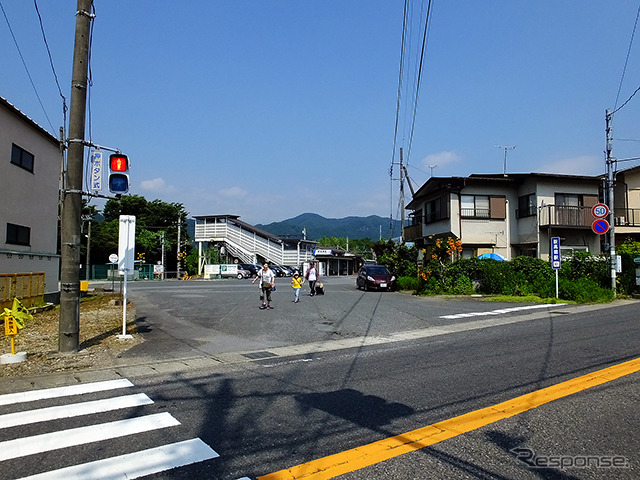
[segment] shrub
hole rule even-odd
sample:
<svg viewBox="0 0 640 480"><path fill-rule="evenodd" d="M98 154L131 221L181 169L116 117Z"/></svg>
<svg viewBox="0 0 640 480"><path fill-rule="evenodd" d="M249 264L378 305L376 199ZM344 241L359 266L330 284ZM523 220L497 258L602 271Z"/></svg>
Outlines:
<svg viewBox="0 0 640 480"><path fill-rule="evenodd" d="M559 278L559 297L568 300L573 300L580 303L601 303L610 301L614 298L612 290L600 287L596 282L588 278L583 277L576 280L571 280L564 278Z"/></svg>
<svg viewBox="0 0 640 480"><path fill-rule="evenodd" d="M397 290L407 290L418 291L419 287L419 281L417 276L405 276L401 277L398 277L397 282Z"/></svg>

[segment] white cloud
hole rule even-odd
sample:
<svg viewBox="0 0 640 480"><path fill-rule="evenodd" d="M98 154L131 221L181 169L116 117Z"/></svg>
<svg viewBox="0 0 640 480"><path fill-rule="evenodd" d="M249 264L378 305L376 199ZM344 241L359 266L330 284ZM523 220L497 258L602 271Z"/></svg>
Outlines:
<svg viewBox="0 0 640 480"><path fill-rule="evenodd" d="M147 191L154 192L163 192L172 191L174 188L167 185L164 179L160 178L157 178L149 180L144 180L140 182L140 188Z"/></svg>
<svg viewBox="0 0 640 480"><path fill-rule="evenodd" d="M541 165L535 168L536 173L553 173L571 175L597 175L603 173L605 168L602 157L585 155L561 159Z"/></svg>
<svg viewBox="0 0 640 480"><path fill-rule="evenodd" d="M233 187L225 188L219 190L219 194L224 197L235 199L240 199L245 198L248 194L248 192L240 187L234 186Z"/></svg>
<svg viewBox="0 0 640 480"><path fill-rule="evenodd" d="M452 151L442 151L442 152L431 154L426 156L422 161L422 165L424 168L428 168L436 166L438 167L442 167L449 164L459 162L462 158L456 153Z"/></svg>

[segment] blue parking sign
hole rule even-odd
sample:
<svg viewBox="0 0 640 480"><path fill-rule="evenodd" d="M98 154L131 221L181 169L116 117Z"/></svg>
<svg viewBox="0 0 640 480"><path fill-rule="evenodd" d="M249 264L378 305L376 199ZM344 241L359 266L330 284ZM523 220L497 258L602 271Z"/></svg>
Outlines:
<svg viewBox="0 0 640 480"><path fill-rule="evenodd" d="M560 241L560 237L551 237L551 253L552 269L560 269L561 265Z"/></svg>

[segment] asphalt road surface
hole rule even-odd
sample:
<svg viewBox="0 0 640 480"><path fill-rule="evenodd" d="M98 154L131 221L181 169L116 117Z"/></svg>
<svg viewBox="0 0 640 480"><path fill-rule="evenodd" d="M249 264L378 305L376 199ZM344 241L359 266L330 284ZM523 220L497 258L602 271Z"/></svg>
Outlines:
<svg viewBox="0 0 640 480"><path fill-rule="evenodd" d="M303 297L297 305L283 278L274 296L274 310L259 311L258 288L246 281L135 283L130 287L146 342L129 354L130 364L88 373L33 379L12 385L18 397L0 397L0 478L87 478L222 479L560 479L639 479L640 406L640 303L622 302L606 306L543 306L482 302L477 300L420 298L401 293L357 292L352 279L327 279L325 297ZM49 398L52 386L86 388L91 391ZM50 418L51 406L83 415ZM18 424L21 412L33 421Z"/></svg>

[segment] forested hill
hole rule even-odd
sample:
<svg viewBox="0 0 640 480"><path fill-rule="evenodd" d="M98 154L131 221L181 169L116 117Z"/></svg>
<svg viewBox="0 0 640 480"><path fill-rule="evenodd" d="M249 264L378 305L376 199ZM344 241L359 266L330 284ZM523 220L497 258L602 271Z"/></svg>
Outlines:
<svg viewBox="0 0 640 480"><path fill-rule="evenodd" d="M306 229L306 239L315 240L322 237L333 237L355 239L368 238L374 241L389 238L389 219L374 215L366 217L358 217L352 216L339 219L327 218L317 214L305 213L293 218L268 224L258 224L257 227L278 236L292 236L301 237L303 229ZM392 237L400 236L400 221L394 219Z"/></svg>

